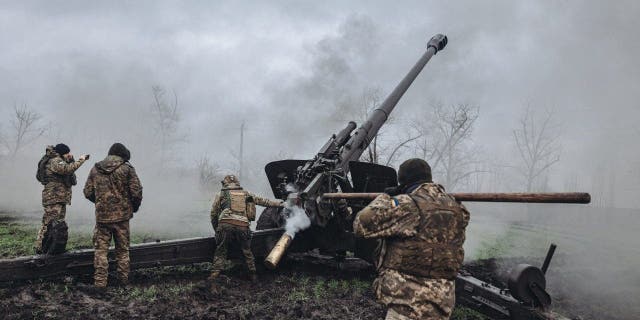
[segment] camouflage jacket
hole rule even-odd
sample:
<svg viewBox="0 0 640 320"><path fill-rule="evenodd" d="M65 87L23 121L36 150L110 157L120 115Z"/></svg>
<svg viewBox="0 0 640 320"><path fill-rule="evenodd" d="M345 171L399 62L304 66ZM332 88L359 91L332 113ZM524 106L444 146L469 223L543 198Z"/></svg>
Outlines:
<svg viewBox="0 0 640 320"><path fill-rule="evenodd" d="M96 221L102 223L109 223L125 221L131 219L133 215L138 209L142 200L142 186L134 168L129 162L125 162L120 156L111 155L106 157L103 161L97 162L90 172L84 188L84 194L87 199L95 203L95 209Z"/></svg>
<svg viewBox="0 0 640 320"><path fill-rule="evenodd" d="M374 283L374 290L379 301L403 315L412 319L434 319L449 318L455 304L455 277L464 257L463 245L465 238L465 229L469 220L469 213L464 206L445 193L442 186L431 183L426 183L419 186L414 192L392 198L384 193L357 214L353 225L355 234L362 237L383 239L376 264L380 273Z"/></svg>
<svg viewBox="0 0 640 320"><path fill-rule="evenodd" d="M221 190L215 197L213 203L211 211L211 222L214 229L217 229L218 223L225 223L244 227L248 227L251 221L255 220L255 205L259 205L265 207L278 207L282 206L282 202L278 200L276 201L261 197L244 190L238 185L229 185Z"/></svg>
<svg viewBox="0 0 640 320"><path fill-rule="evenodd" d="M465 230L469 220L469 213L465 207L445 192L442 186L432 183L425 183L409 194L405 194L392 198L388 195L384 194L378 197L358 214L354 222L354 232L359 236L367 238L381 238L385 240L379 255L378 268L394 269L406 273L422 277L454 279L462 262L464 255L463 245L465 238Z"/></svg>
<svg viewBox="0 0 640 320"><path fill-rule="evenodd" d="M72 192L71 187L76 184L75 171L84 163L84 159L69 163L54 151L47 149L47 153L51 158L47 163L45 171L45 179L46 183L42 192L42 203L44 206L61 203L67 204L71 203Z"/></svg>

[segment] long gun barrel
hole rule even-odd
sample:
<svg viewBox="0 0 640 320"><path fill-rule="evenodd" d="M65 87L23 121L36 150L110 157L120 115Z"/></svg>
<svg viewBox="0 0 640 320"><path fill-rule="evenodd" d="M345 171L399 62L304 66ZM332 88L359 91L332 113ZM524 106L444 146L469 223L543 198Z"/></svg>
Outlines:
<svg viewBox="0 0 640 320"><path fill-rule="evenodd" d="M429 61L437 52L445 48L448 41L447 37L441 34L437 34L431 38L427 45L427 49L421 57L403 79L387 97L379 107L374 110L363 124L350 136L348 135L355 129L355 123L350 122L348 126L339 134L331 140L320 150L319 155L325 156L327 152L331 152L330 146L341 147L337 159L331 160L335 163L331 171L338 169L345 175L349 172L349 162L358 160L363 153L377 134L382 126L387 120L390 114L409 87ZM310 196L317 193L325 181L323 173L318 173L311 177L306 177L311 179L297 179L296 184L298 188L302 190ZM311 162L309 167L314 167Z"/></svg>
<svg viewBox="0 0 640 320"><path fill-rule="evenodd" d="M577 192L573 193L450 193L457 201L480 202L508 202L531 203L565 203L586 204L590 203L591 198L589 193L584 193ZM322 199L367 199L372 200L383 193L326 193L322 195Z"/></svg>
<svg viewBox="0 0 640 320"><path fill-rule="evenodd" d="M340 166L344 172L348 172L348 162L357 160L362 154L377 134L379 130L386 121L393 110L401 98L415 79L432 57L434 55L445 47L448 41L447 37L441 34L437 34L428 42L426 51L418 61L380 106L373 111L368 118L351 137L340 156Z"/></svg>
<svg viewBox="0 0 640 320"><path fill-rule="evenodd" d="M320 150L314 159L308 162L297 170L294 186L306 197L297 200L304 200L303 207L308 216L314 217L318 220L329 215L319 213L318 202L320 195L331 191L336 191L336 181L346 181L350 162L358 160L382 127L401 98L432 57L439 51L445 48L448 41L446 35L438 34L429 39L426 51L379 107L374 110L363 124L352 134L356 127L355 123L351 122L341 131L330 139ZM275 268L286 251L287 246L274 247L265 264L270 268ZM290 243L291 239L285 239L286 235L282 235L281 243Z"/></svg>

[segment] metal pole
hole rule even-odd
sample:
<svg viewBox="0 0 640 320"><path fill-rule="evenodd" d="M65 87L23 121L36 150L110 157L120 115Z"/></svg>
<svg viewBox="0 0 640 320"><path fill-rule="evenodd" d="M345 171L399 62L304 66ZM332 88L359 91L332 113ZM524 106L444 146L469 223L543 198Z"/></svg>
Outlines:
<svg viewBox="0 0 640 320"><path fill-rule="evenodd" d="M550 246L546 256L543 264L541 270L545 275L547 271L552 258L554 254L557 247L556 245L552 243Z"/></svg>
<svg viewBox="0 0 640 320"><path fill-rule="evenodd" d="M239 160L239 170L238 179L243 182L243 175L242 177L243 169L243 149L244 139L245 121L243 120L241 124L240 131L240 141Z"/></svg>

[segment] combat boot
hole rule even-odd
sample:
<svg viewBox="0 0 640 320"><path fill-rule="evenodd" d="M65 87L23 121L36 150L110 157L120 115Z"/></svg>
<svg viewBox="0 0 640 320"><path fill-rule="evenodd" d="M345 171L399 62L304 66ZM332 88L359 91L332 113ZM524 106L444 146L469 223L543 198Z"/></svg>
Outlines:
<svg viewBox="0 0 640 320"><path fill-rule="evenodd" d="M208 278L209 281L214 281L219 277L220 273L220 271L213 271Z"/></svg>
<svg viewBox="0 0 640 320"><path fill-rule="evenodd" d="M220 274L220 271L213 271L206 281L206 284L208 289L210 293L217 293L218 291L218 287L216 283L218 278Z"/></svg>
<svg viewBox="0 0 640 320"><path fill-rule="evenodd" d="M115 281L115 286L126 290L130 289L128 278L125 279L121 278L117 278Z"/></svg>
<svg viewBox="0 0 640 320"><path fill-rule="evenodd" d="M107 291L107 290L106 286L99 286L86 284L82 283L77 283L76 288L85 293L96 298L100 298L104 297L104 296Z"/></svg>

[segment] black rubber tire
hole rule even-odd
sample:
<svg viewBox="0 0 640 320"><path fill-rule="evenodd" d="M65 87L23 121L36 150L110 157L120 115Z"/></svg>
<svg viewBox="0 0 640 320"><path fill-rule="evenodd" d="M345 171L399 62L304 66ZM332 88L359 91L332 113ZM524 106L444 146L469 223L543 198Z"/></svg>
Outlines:
<svg viewBox="0 0 640 320"><path fill-rule="evenodd" d="M256 230L261 230L274 228L278 228L284 226L285 220L281 213L282 208L269 207L264 209L260 215L256 224Z"/></svg>

